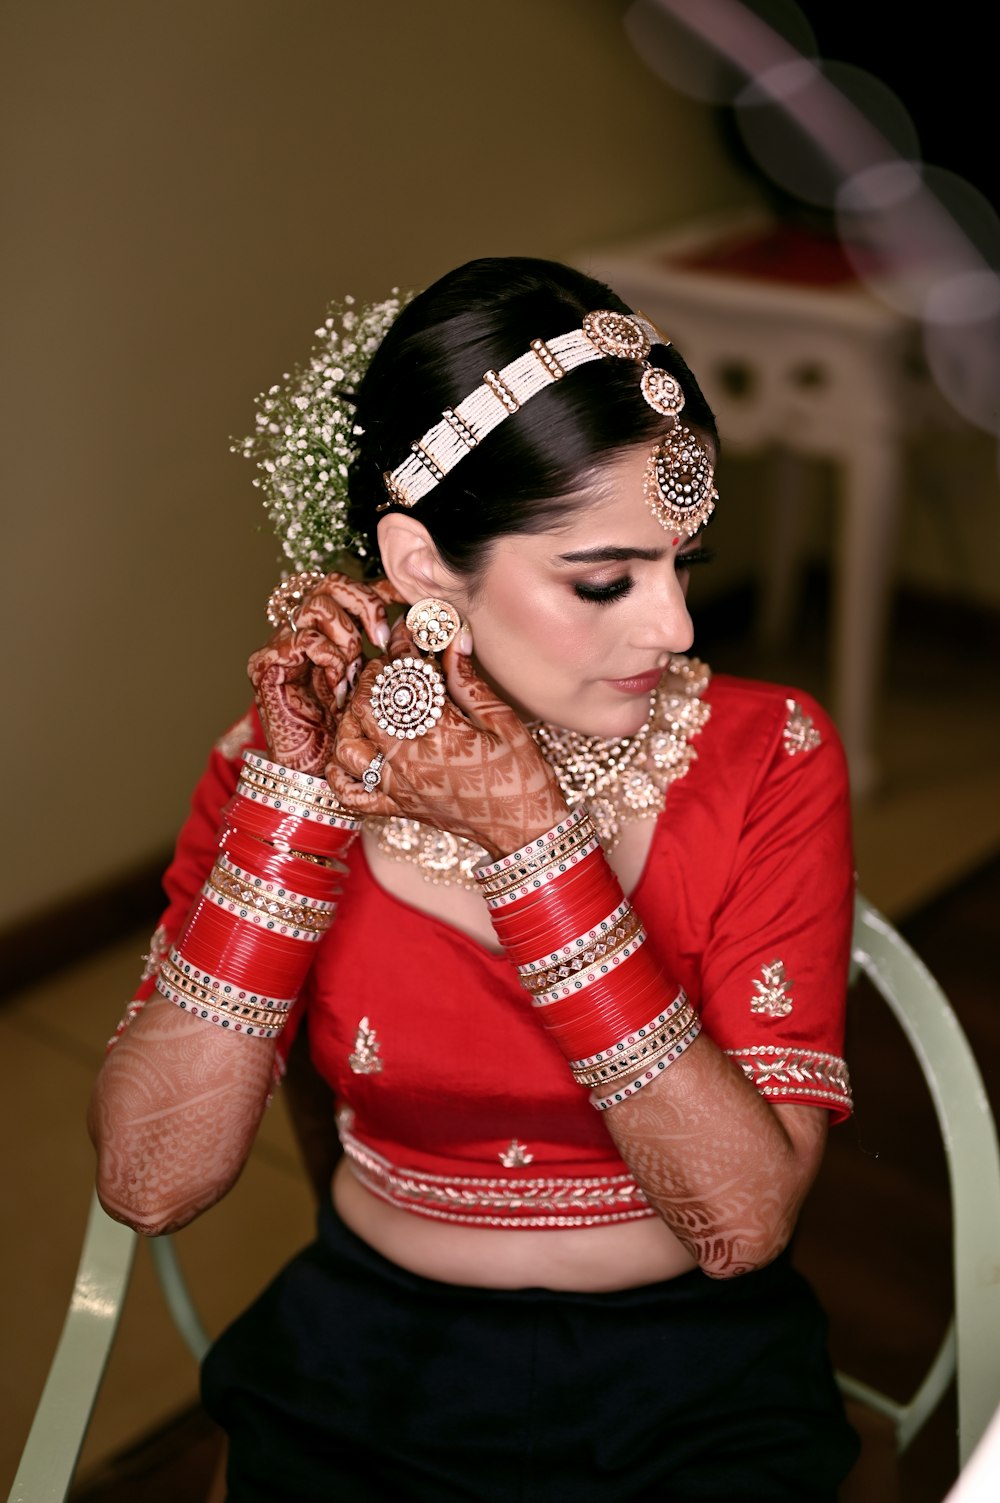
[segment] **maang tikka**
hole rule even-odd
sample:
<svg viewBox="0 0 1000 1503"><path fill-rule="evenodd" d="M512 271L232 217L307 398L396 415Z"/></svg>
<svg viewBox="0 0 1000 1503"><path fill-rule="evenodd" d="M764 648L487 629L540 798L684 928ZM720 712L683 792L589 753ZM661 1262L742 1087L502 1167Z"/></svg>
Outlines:
<svg viewBox="0 0 1000 1503"><path fill-rule="evenodd" d="M640 390L647 404L675 425L669 435L655 447L646 472L645 493L654 516L665 529L692 536L712 512L718 495L714 485L714 460L709 450L691 430L679 424L686 397L675 375L650 363L651 346L670 343L643 315L598 309L585 315L580 328L546 340L532 339L529 350L499 370L487 370L480 385L453 409L445 408L440 420L411 444L409 454L396 468L383 474L387 497L377 510L396 505L411 509L496 427L519 410L526 401L579 366L605 357L633 362L641 367Z"/></svg>

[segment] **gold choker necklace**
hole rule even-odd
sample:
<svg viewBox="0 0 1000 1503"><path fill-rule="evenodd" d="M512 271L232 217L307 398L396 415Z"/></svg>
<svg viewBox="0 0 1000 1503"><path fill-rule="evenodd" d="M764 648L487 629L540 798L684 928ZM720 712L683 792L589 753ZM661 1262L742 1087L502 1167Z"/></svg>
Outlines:
<svg viewBox="0 0 1000 1503"><path fill-rule="evenodd" d="M696 755L689 741L703 729L711 710L701 699L710 680L710 670L697 659L673 656L650 700L649 719L634 736L607 740L535 721L528 728L549 764L570 807L585 803L606 851L612 850L620 838L623 823L655 816L665 808L667 786L685 775ZM378 849L391 858L416 865L427 881L478 890L471 873L489 857L485 850L473 842L408 818L367 819L366 826L375 829Z"/></svg>

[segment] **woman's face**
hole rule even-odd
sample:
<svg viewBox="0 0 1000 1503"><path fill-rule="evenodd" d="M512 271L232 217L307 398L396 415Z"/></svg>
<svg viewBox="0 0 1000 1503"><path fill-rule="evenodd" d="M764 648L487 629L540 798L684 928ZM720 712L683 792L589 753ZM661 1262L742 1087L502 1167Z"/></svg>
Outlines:
<svg viewBox="0 0 1000 1503"><path fill-rule="evenodd" d="M471 595L462 600L449 592L470 623L478 669L525 719L541 719L591 735L609 738L634 734L648 718L648 699L672 653L685 653L693 643L693 628L686 602L689 560L707 556L697 540L663 530L643 498L643 481L651 448L645 443L617 454L582 491L556 530L503 537L495 545Z"/></svg>

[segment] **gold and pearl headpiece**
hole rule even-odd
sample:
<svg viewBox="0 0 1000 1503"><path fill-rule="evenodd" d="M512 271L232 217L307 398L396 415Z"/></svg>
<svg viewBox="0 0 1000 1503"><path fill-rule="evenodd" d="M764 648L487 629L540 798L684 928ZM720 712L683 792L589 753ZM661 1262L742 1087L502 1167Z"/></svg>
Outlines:
<svg viewBox="0 0 1000 1503"><path fill-rule="evenodd" d="M652 344L670 344L644 317L600 309L585 315L581 328L546 341L533 339L527 352L499 370L487 370L480 385L455 408L444 409L441 420L411 444L411 453L397 468L382 475L389 498L378 510L397 504L410 509L433 490L450 471L489 434L539 391L563 378L570 370L601 358L620 358L643 365L640 388L647 403L663 416L677 420L686 400L679 382L671 373L648 363ZM711 457L693 433L683 427L685 457L680 461L679 450L658 444L648 467L645 493L656 518L664 527L692 535L712 513L716 497ZM698 451L696 464L689 462L691 445Z"/></svg>

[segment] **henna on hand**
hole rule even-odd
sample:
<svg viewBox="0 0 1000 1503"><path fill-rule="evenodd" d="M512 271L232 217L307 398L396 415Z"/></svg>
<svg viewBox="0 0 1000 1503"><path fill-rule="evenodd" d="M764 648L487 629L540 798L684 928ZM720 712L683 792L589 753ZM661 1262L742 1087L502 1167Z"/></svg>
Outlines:
<svg viewBox="0 0 1000 1503"><path fill-rule="evenodd" d="M622 1156L649 1200L706 1274L718 1278L732 1277L765 1265L780 1253L791 1236L801 1205L819 1167L829 1116L821 1107L770 1105L704 1032L689 1050L656 1080L603 1115L603 1119Z"/></svg>
<svg viewBox="0 0 1000 1503"><path fill-rule="evenodd" d="M327 777L338 799L354 812L364 815L402 815L470 839L496 856L513 851L559 822L568 809L553 772L520 719L477 674L470 658L452 645L443 656L448 692L443 714L431 731L412 740L400 740L379 729L370 701L372 685L384 661L369 662L339 725ZM379 787L370 793L357 782L378 750L386 756ZM402 621L393 630L389 659L418 654Z"/></svg>
<svg viewBox="0 0 1000 1503"><path fill-rule="evenodd" d="M363 663L361 625L372 643L383 649L389 636L385 604L399 599L394 587L383 579L367 585L333 572L307 594L294 617L294 625L284 625L249 660L248 668L271 757L294 770L321 775L332 756L337 718Z"/></svg>

